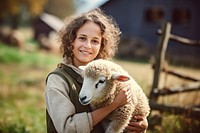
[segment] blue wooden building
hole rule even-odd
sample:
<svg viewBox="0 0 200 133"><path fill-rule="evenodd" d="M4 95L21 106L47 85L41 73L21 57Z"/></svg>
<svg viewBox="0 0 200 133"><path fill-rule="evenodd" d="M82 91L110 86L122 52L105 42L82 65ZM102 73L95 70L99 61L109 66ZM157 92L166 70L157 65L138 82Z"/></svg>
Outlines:
<svg viewBox="0 0 200 133"><path fill-rule="evenodd" d="M172 33L184 37L195 40L200 40L200 0L109 0L100 6L106 13L111 15L115 19L119 26L122 32L122 43L125 39L129 44L133 40L137 40L134 45L139 45L135 47L133 46L127 46L129 50L126 55L133 56L136 54L132 54L141 48L148 48L145 50L141 50L146 57L150 57L151 55L155 53L156 46L158 41L158 35L156 35L157 29L161 28L163 22L168 21L172 23ZM184 60L188 59L191 63L195 61L199 62L200 54L200 48L198 47L189 48L188 46L181 46L174 42L169 41L169 51L174 54L177 58L184 57ZM136 43L141 43L141 46ZM124 46L118 48L124 48ZM119 44L122 45L127 45L125 44Z"/></svg>

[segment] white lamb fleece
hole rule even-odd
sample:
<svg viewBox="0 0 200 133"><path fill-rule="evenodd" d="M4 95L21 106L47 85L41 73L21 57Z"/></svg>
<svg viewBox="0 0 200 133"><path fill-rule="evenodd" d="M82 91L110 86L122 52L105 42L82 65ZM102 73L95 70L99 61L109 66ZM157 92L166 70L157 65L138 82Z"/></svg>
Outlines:
<svg viewBox="0 0 200 133"><path fill-rule="evenodd" d="M99 108L109 104L113 101L118 91L124 88L130 88L132 93L132 101L129 103L125 105L118 108L114 111L107 117L105 118L109 120L109 124L106 133L118 133L122 132L129 122L133 114L134 115L138 115L145 116L145 117L149 115L150 109L148 99L147 97L141 88L133 78L119 65L111 61L100 59L96 60L89 63L85 66L81 66L80 68L83 69L83 75L84 79L82 88L80 92L79 97L80 102L84 105L90 104L93 109Z"/></svg>

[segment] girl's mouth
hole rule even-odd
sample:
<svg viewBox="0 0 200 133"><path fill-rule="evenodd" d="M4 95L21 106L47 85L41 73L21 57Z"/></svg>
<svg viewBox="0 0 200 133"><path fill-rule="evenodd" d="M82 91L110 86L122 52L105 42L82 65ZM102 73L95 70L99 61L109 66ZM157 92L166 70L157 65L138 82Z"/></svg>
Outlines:
<svg viewBox="0 0 200 133"><path fill-rule="evenodd" d="M91 52L83 50L81 50L79 51L83 54L88 55L93 54Z"/></svg>

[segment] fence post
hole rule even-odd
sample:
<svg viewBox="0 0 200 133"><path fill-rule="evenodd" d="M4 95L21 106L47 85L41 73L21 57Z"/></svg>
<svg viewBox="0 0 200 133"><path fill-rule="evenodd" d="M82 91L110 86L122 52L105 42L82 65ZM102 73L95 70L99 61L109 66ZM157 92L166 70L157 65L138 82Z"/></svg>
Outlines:
<svg viewBox="0 0 200 133"><path fill-rule="evenodd" d="M155 95L154 94L155 89L157 89L159 84L160 73L163 66L165 60L165 56L168 43L168 42L170 38L171 27L171 23L167 22L165 22L162 27L162 33L160 37L159 36L158 46L157 44L157 49L155 57L155 61L156 61L154 65L155 65L154 68L154 74L152 88L150 94L150 100L151 102L155 102L157 100L157 96Z"/></svg>

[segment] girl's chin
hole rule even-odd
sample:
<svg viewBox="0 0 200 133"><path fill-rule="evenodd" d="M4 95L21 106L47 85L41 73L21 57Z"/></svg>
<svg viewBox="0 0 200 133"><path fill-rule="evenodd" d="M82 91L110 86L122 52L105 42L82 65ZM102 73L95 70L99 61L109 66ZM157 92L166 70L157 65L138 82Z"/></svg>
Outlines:
<svg viewBox="0 0 200 133"><path fill-rule="evenodd" d="M80 61L85 62L89 62L93 60L94 60L94 58L90 56L81 56Z"/></svg>
<svg viewBox="0 0 200 133"><path fill-rule="evenodd" d="M82 60L82 63L86 65L87 64L93 60Z"/></svg>
<svg viewBox="0 0 200 133"><path fill-rule="evenodd" d="M96 58L90 57L86 56L88 57L84 56L79 56L79 58L74 58L74 63L75 61L77 65L85 65L94 60Z"/></svg>
<svg viewBox="0 0 200 133"><path fill-rule="evenodd" d="M81 59L79 60L81 64L85 65L94 60L95 59Z"/></svg>

